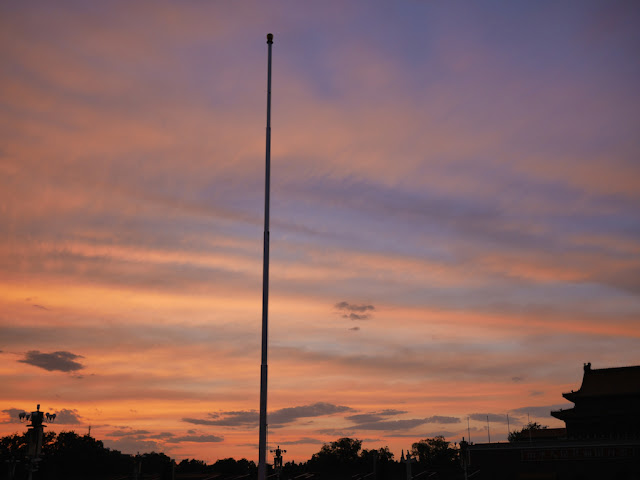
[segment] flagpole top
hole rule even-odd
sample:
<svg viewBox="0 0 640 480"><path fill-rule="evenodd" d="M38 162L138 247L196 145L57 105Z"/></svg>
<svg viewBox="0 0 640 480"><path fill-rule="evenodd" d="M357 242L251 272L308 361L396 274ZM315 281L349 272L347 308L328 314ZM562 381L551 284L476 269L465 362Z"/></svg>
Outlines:
<svg viewBox="0 0 640 480"><path fill-rule="evenodd" d="M268 44L272 44L273 42L273 35L272 33L268 33L267 36L267 42Z"/></svg>

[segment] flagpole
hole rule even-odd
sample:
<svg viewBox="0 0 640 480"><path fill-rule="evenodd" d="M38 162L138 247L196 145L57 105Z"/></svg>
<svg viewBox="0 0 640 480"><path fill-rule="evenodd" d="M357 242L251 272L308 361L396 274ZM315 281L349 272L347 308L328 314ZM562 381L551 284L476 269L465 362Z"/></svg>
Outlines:
<svg viewBox="0 0 640 480"><path fill-rule="evenodd" d="M268 55L267 105L266 141L265 198L265 206L263 248L263 288L262 311L262 345L261 368L260 399L259 449L258 480L266 480L267 421L267 377L268 365L267 361L268 345L268 298L269 276L269 224L270 202L270 159L271 129L270 125L271 103L271 66L273 35L267 33Z"/></svg>

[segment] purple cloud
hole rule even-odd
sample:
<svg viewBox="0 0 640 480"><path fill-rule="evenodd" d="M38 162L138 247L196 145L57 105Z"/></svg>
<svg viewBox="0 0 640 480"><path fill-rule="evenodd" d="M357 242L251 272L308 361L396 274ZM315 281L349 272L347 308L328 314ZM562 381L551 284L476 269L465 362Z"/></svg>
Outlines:
<svg viewBox="0 0 640 480"><path fill-rule="evenodd" d="M55 371L70 372L79 370L85 367L74 359L83 358L85 357L65 351L58 351L50 353L42 353L37 350L33 350L26 353L24 359L17 361L44 369L48 371Z"/></svg>

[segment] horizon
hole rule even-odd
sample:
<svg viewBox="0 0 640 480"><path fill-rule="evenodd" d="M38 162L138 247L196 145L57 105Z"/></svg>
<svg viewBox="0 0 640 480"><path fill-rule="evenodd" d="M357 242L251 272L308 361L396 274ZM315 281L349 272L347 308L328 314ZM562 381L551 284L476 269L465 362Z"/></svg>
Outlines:
<svg viewBox="0 0 640 480"><path fill-rule="evenodd" d="M293 461L296 463L304 463L311 460L312 456L320 451L323 446L342 439L337 437L335 440L326 442L318 447L318 451L314 452L305 460L287 460L285 457L288 450L284 449L281 450L282 457L285 459L285 463ZM89 437L104 444L104 440L96 437L90 433L90 429L85 435L72 428L68 429L63 429L58 432L53 432L57 435L60 433L74 433L80 437L84 436ZM398 455L394 452L390 450L392 460L398 462L402 456L408 454L411 450L413 444L425 440L421 438L410 444L408 449L402 449L401 454ZM159 454L165 454L161 451L140 451L133 453L120 452L124 455L128 455L132 456L156 453ZM479 442L469 442L470 445L490 443L512 443L507 439L503 441ZM189 457L184 457L180 459L171 458L178 463L182 460L201 460L201 459ZM541 431L554 430L544 425L541 425L536 422L531 422L531 424L538 424ZM268 451L267 460L267 464L272 465L273 453ZM387 447L385 446L380 446L367 449L363 447L360 452L361 453L365 450L379 450ZM455 449L459 448L458 442L448 442L450 448ZM222 457L206 463L210 466L217 461L232 457ZM47 427L55 426L53 423L44 422L42 426ZM22 432L14 432L18 435L27 434L27 429ZM358 441L362 441L356 437L346 437ZM234 458L234 460L252 460L243 458ZM27 428L30 424L20 422ZM522 429L511 430L512 434ZM272 450L281 447L277 444ZM52 432L49 428L44 433ZM2 435L3 437L14 435L11 434L7 435ZM441 438L439 436L430 438ZM521 428L526 428L527 424ZM105 444L104 448L109 448ZM564 430L564 426L560 429ZM257 467L257 462L254 462Z"/></svg>
<svg viewBox="0 0 640 480"><path fill-rule="evenodd" d="M177 460L258 459L264 158L268 31L274 33L271 129L271 225L268 449L286 448L285 462L306 460L324 444L342 437L361 438L365 449L388 447L396 456L421 439L442 435L449 441L487 439L487 415L491 424L491 441L507 440L507 412L512 432L532 420L553 427L564 426L548 412L572 405L561 394L579 388L585 362L595 369L640 365L640 92L640 6L630 2L449 3L330 1L321 4L238 2L59 2L54 6L43 1L0 4L0 50L5 68L0 83L0 375L0 436L15 433L18 411L58 412L53 428L92 430L110 448L126 452L159 450Z"/></svg>

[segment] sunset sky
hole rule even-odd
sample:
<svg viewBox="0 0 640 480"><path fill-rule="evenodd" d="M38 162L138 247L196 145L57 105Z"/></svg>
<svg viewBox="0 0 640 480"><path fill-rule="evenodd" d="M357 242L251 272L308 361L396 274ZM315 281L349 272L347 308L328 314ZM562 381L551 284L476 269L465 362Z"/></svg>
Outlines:
<svg viewBox="0 0 640 480"><path fill-rule="evenodd" d="M397 457L419 439L441 434L451 441L487 441L487 415L492 441L506 439L508 414L512 430L532 421L563 427L548 411L571 406L560 394L580 386L585 361L597 368L640 365L640 3L632 1L273 1L48 1L0 2L0 435L25 431L16 414L37 407L59 416L48 430L85 432L126 453L162 451L176 459L257 458L259 397L267 55L266 33L273 32L271 251L269 382L269 446L287 448L286 460L306 460L325 443L346 435L364 440L364 449L388 446Z"/></svg>

